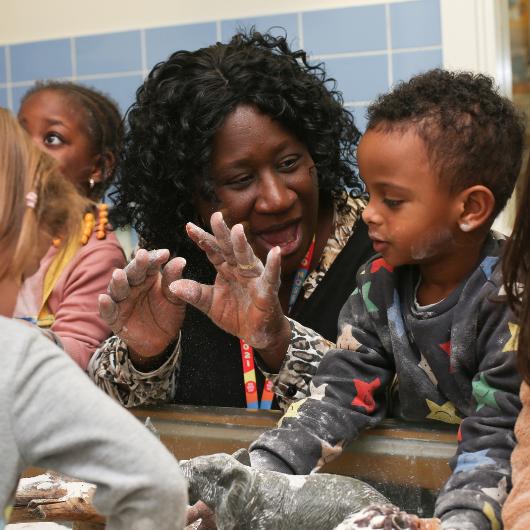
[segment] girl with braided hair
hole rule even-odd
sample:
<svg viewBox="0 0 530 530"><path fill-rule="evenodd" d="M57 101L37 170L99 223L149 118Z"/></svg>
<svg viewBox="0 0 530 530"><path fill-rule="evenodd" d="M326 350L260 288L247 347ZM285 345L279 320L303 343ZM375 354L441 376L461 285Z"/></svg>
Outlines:
<svg viewBox="0 0 530 530"><path fill-rule="evenodd" d="M45 334L59 345L84 369L96 348L110 333L110 329L99 316L97 308L97 295L105 289L114 268L125 266L125 257L116 237L108 231L108 205L98 204L112 180L122 136L121 116L115 103L106 96L92 89L71 82L53 82L38 83L23 96L19 114L19 121L39 147L56 159L62 175L75 185L78 191L90 201L90 205L79 212L79 237L69 244L65 252L58 252L59 240L55 240L42 261L39 270L25 281L20 291L15 312L16 317L35 323L44 330Z"/></svg>

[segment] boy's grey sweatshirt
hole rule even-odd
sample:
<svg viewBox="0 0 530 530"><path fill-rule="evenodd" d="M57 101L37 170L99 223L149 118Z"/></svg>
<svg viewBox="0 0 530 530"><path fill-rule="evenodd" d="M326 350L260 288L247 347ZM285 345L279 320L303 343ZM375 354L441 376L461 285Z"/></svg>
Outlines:
<svg viewBox="0 0 530 530"><path fill-rule="evenodd" d="M440 493L436 503L435 514L442 519L444 529L473 530L498 530L502 528L501 507L510 488L510 458L515 442L513 428L520 409L519 390L521 380L515 365L517 327L515 318L503 300L501 265L502 242L490 236L485 243L479 265L447 298L430 306L419 307L416 298L420 270L412 264L394 269L379 256L371 260L358 271L356 288L340 314L337 349L327 351L311 383L309 397L294 403L282 419L278 428L264 433L252 446L251 461L258 467L300 474L313 472L342 451L343 447L357 437L362 429L374 426L391 409L394 416L411 421L440 421L459 425L458 450L451 462L452 474ZM296 341L310 351L310 342L293 336L292 345ZM318 336L314 341L316 345L324 343Z"/></svg>
<svg viewBox="0 0 530 530"><path fill-rule="evenodd" d="M0 530L7 524L5 520L21 471L29 465L52 469L97 485L97 490L93 501L97 510L108 517L107 526L108 530L170 530L183 528L187 498L186 485L176 460L155 437L134 417L98 389L72 360L39 332L11 319L0 317L0 404L0 520Z"/></svg>

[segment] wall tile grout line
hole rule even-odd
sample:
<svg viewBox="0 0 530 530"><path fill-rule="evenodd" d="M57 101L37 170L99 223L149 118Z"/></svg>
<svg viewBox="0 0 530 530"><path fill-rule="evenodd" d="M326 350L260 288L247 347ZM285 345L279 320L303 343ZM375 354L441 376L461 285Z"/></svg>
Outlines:
<svg viewBox="0 0 530 530"><path fill-rule="evenodd" d="M140 30L140 42L141 60L141 64L142 74L144 77L148 75L147 56L146 31L145 27Z"/></svg>
<svg viewBox="0 0 530 530"><path fill-rule="evenodd" d="M347 107L365 107L367 106L372 102L369 100L362 101L358 100L354 100L352 101L345 101L344 100L343 105Z"/></svg>
<svg viewBox="0 0 530 530"><path fill-rule="evenodd" d="M394 48L389 51L393 54L398 54L410 52L414 52L435 51L442 51L442 45L434 45L430 46L421 47L399 48Z"/></svg>
<svg viewBox="0 0 530 530"><path fill-rule="evenodd" d="M297 26L299 41L299 48L301 49L305 49L304 44L304 40L303 19L303 12L298 12L297 15Z"/></svg>
<svg viewBox="0 0 530 530"><path fill-rule="evenodd" d="M317 60L324 60L355 57L362 57L379 56L392 53L396 54L412 52L435 51L442 50L442 45L433 45L433 46L402 48L397 48L395 49L389 48L378 50L358 52L344 52L320 54L312 54L310 58Z"/></svg>
<svg viewBox="0 0 530 530"><path fill-rule="evenodd" d="M76 76L75 80L78 81L120 78L142 75L144 74L144 70L132 70L134 71L119 72L115 72L96 74L88 74ZM33 85L33 84L40 79L31 79L33 80L28 80L13 82L5 85L6 89L10 86L14 88L21 87L28 87ZM74 79L73 76L56 77L55 79L67 79L73 81ZM3 86L0 84L0 88Z"/></svg>
<svg viewBox="0 0 530 530"><path fill-rule="evenodd" d="M390 6L387 2L385 5L386 33L387 39L387 66L388 86L390 90L393 84L393 73L392 40L391 15L390 14Z"/></svg>
<svg viewBox="0 0 530 530"><path fill-rule="evenodd" d="M88 74L76 76L78 80L84 80L105 79L120 78L129 77L134 75L138 75L143 76L145 71L143 70L131 70L129 71L113 72L93 74Z"/></svg>
<svg viewBox="0 0 530 530"><path fill-rule="evenodd" d="M11 45L6 45L4 50L5 64L6 75L7 95L7 104L8 108L14 111L13 106L13 102L12 85L11 81L12 79L11 56Z"/></svg>
<svg viewBox="0 0 530 530"><path fill-rule="evenodd" d="M70 54L71 58L72 76L72 81L75 81L77 78L77 67L76 46L76 41L75 37L70 37Z"/></svg>

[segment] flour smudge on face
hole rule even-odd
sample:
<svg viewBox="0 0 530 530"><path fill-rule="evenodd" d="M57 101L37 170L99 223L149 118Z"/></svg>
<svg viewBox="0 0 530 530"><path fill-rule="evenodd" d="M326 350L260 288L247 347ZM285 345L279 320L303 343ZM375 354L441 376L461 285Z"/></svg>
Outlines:
<svg viewBox="0 0 530 530"><path fill-rule="evenodd" d="M416 261L423 261L436 255L441 248L449 248L454 240L453 235L449 228L428 234L423 239L419 241L411 247L410 251L412 259Z"/></svg>

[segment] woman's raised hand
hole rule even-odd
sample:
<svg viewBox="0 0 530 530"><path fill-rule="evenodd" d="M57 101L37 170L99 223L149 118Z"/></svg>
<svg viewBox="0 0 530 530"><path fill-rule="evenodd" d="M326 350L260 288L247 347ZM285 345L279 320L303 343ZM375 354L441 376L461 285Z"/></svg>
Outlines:
<svg viewBox="0 0 530 530"><path fill-rule="evenodd" d="M290 339L290 325L283 313L278 296L280 284L281 254L279 247L271 248L264 266L254 253L246 238L241 224L236 224L229 230L220 212L215 212L211 218L212 235L190 222L186 227L189 236L205 253L218 272L214 285L206 285L187 279L179 279L171 284L169 288L173 295L193 305L203 312L220 328L243 339L249 344L260 351L261 356L271 369L279 368Z"/></svg>
<svg viewBox="0 0 530 530"><path fill-rule="evenodd" d="M124 269L115 269L108 287L108 293L99 296L99 308L101 316L116 335L125 340L130 350L142 357L154 357L161 353L179 333L185 314L185 303L171 292L168 285L181 278L183 269L186 263L183 258L177 257L168 262L169 250L146 251L140 248L134 258Z"/></svg>

